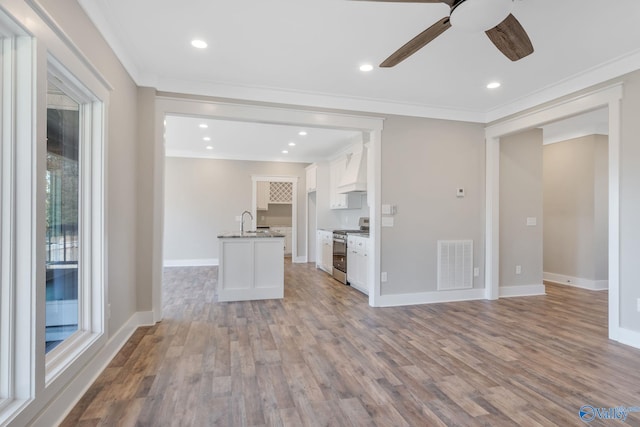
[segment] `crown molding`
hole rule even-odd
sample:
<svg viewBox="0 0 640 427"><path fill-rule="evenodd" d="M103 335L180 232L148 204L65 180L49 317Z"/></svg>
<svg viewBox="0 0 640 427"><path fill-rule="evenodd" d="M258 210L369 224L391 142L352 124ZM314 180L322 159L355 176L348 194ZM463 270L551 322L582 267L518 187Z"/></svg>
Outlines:
<svg viewBox="0 0 640 427"><path fill-rule="evenodd" d="M99 3L91 0L77 0L98 29L137 85L143 87L152 87L159 91L242 100L242 101L274 103L317 108L344 110L378 114L408 116L461 121L487 124L527 110L559 98L569 95L640 69L640 49L586 70L524 96L516 100L485 111L467 110L448 107L391 101L387 100L298 91L276 88L227 84L223 82L190 81L164 78L151 73L143 72L140 66L128 53L105 17L108 11L103 10Z"/></svg>

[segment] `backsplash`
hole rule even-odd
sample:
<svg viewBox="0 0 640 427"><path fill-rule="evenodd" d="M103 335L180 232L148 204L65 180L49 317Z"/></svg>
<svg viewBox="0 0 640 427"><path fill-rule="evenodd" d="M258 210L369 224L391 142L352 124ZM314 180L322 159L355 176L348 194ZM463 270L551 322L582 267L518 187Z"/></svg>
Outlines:
<svg viewBox="0 0 640 427"><path fill-rule="evenodd" d="M292 227L292 204L268 204L268 210L257 211L257 226L284 227Z"/></svg>
<svg viewBox="0 0 640 427"><path fill-rule="evenodd" d="M359 217L369 217L369 208L367 204L367 197L366 193L363 193L362 198L362 208L358 209L339 210L335 212L337 212L339 216L340 222L339 228L346 229L359 229Z"/></svg>

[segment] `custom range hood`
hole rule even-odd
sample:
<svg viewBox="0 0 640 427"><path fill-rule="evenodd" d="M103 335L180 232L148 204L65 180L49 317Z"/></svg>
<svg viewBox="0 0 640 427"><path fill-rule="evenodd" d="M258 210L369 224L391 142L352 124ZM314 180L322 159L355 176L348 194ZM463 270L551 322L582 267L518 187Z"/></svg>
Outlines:
<svg viewBox="0 0 640 427"><path fill-rule="evenodd" d="M354 144L352 153L348 160L346 168L339 183L337 190L341 194L367 191L367 159L366 150L362 143L358 144Z"/></svg>

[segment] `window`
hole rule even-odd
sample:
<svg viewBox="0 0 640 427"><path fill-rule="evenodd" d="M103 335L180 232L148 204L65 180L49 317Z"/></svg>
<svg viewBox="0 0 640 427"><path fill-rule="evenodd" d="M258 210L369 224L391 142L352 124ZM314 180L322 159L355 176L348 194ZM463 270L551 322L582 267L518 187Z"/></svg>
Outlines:
<svg viewBox="0 0 640 427"><path fill-rule="evenodd" d="M45 219L46 234L40 244L44 245L46 275L39 286L45 288L45 323L46 383L50 382L90 345L103 335L105 318L104 313L105 290L104 285L104 212L103 141L103 103L54 58L50 56L48 63L46 164L43 178L46 203L40 208Z"/></svg>
<svg viewBox="0 0 640 427"><path fill-rule="evenodd" d="M33 135L33 42L11 19L0 10L0 424L18 405L31 397L34 365L29 355L34 351L33 341L29 339L33 330L31 304L34 294L33 280L34 274L33 265L34 255L32 243L34 220L28 213L32 211L33 201L34 176L31 170L20 167L29 163L25 159L32 159L35 147Z"/></svg>
<svg viewBox="0 0 640 427"><path fill-rule="evenodd" d="M47 148L45 188L46 230L45 239L46 275L45 352L50 351L78 330L79 250L79 153L80 149L79 104L70 97L51 78L48 83L47 110Z"/></svg>
<svg viewBox="0 0 640 427"><path fill-rule="evenodd" d="M23 424L33 415L27 408L40 408L67 385L106 342L105 289L106 253L104 116L110 88L107 81L64 39L64 35L40 19L37 2L10 2L0 8L0 426L9 423ZM5 6L21 17L20 25L6 11Z"/></svg>

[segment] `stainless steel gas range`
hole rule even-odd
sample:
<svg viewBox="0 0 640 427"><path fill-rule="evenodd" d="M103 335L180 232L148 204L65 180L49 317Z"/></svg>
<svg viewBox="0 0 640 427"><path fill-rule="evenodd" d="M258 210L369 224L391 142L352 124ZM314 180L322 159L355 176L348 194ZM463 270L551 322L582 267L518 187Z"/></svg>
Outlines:
<svg viewBox="0 0 640 427"><path fill-rule="evenodd" d="M361 217L359 220L359 229L333 230L333 277L337 280L344 284L348 284L347 279L347 233L368 233L369 229L369 217Z"/></svg>

